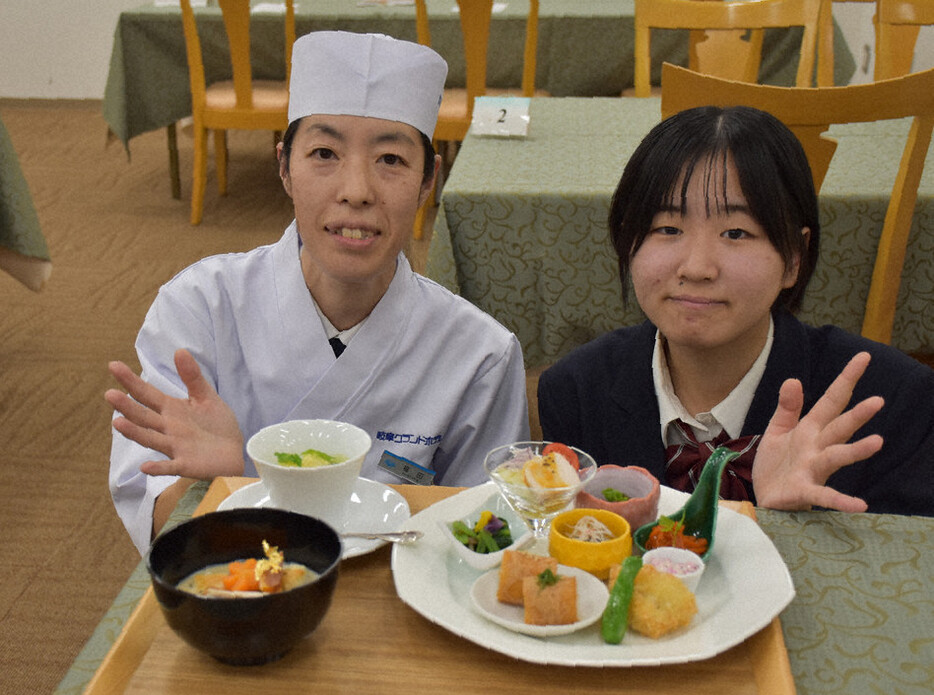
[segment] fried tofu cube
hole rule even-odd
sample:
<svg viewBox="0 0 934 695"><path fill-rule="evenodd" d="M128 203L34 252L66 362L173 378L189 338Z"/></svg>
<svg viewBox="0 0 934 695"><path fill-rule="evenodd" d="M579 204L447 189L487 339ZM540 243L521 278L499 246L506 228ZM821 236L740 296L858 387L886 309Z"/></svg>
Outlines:
<svg viewBox="0 0 934 695"><path fill-rule="evenodd" d="M515 605L523 605L523 579L528 576L536 577L545 570L550 569L557 575L558 562L555 558L537 555L520 551L505 550L503 556L499 572L499 580L497 592L497 598L500 602Z"/></svg>
<svg viewBox="0 0 934 695"><path fill-rule="evenodd" d="M559 576L555 584L542 585L537 576L527 576L523 580L524 623L534 625L559 625L577 622L577 594L576 577Z"/></svg>

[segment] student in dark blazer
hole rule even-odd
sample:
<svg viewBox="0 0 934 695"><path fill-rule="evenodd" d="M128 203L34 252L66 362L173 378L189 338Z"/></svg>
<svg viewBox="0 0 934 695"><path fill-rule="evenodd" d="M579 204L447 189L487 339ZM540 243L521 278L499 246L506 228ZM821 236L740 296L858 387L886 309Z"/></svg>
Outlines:
<svg viewBox="0 0 934 695"><path fill-rule="evenodd" d="M815 329L794 318L818 257L820 230L817 199L806 157L795 136L775 118L757 109L704 107L679 113L658 125L643 141L626 166L612 202L609 225L620 268L624 299L630 284L648 320L641 325L617 329L573 351L541 375L538 397L543 438L581 447L601 464L638 465L647 468L665 484L690 491L702 460L720 442L746 452L725 471L723 491L731 497L778 509L832 508L842 510L934 515L934 371L896 350L830 326Z"/></svg>

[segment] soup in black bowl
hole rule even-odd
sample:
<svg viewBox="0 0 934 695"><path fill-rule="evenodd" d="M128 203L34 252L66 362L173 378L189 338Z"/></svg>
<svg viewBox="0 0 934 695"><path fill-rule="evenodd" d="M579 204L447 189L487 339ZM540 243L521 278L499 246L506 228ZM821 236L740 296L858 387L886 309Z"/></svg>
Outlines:
<svg viewBox="0 0 934 695"><path fill-rule="evenodd" d="M342 548L340 537L332 527L315 518L278 509L246 508L211 513L186 521L156 538L149 551L148 566L155 594L168 624L189 644L223 662L240 665L263 664L280 658L300 640L315 630L328 610L337 580ZM288 563L298 563L317 575L313 580L286 591L246 597L199 596L179 588L179 583L193 574L214 565L264 557L263 541L279 549Z"/></svg>

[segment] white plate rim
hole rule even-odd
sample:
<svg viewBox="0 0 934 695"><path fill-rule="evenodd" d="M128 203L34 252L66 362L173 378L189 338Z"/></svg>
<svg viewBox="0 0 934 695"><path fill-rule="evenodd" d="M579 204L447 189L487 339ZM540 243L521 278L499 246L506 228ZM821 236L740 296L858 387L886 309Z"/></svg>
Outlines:
<svg viewBox="0 0 934 695"><path fill-rule="evenodd" d="M494 483L485 483L442 500L411 517L403 526L426 533L418 544L393 547L392 568L396 590L401 600L429 620L470 641L493 650L532 663L573 666L624 667L682 663L710 658L740 643L769 624L793 599L795 591L788 569L772 542L752 519L726 508L719 509L716 542L697 593L699 612L689 627L655 641L629 631L621 645L607 645L601 638L598 624L570 634L541 638L524 635L493 624L473 609L468 588L481 572L460 561L444 537L436 520L452 518L471 510L489 494ZM687 494L662 486L659 514L669 513L681 507ZM468 587L456 596L451 592L454 585Z"/></svg>
<svg viewBox="0 0 934 695"><path fill-rule="evenodd" d="M569 634L590 626L600 619L608 599L609 592L605 584L593 575L580 569L559 564L557 574L561 576L573 576L577 578L578 610L585 612L576 623L557 625L527 625L522 618L522 608L518 606L507 606L498 602L496 598L499 574L499 569L488 570L477 578L471 587L471 599L475 610L492 622L518 633L541 637ZM486 604L493 605L493 609L488 608Z"/></svg>
<svg viewBox="0 0 934 695"><path fill-rule="evenodd" d="M359 505L360 510L367 512L366 518L362 520L358 514L350 514L339 532L363 531L382 532L397 531L411 516L409 505L402 495L385 484L359 476L355 484L351 505ZM273 507L267 491L261 480L240 488L232 493L217 506L218 511L246 507ZM343 538L342 560L367 554L385 545L387 541L353 538ZM374 504L378 504L378 509L374 508Z"/></svg>

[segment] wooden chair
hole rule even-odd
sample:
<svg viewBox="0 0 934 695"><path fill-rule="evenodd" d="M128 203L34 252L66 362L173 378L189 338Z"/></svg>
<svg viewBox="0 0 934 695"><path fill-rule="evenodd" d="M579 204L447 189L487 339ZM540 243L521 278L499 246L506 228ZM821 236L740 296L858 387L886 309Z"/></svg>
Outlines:
<svg viewBox="0 0 934 695"><path fill-rule="evenodd" d="M190 77L194 145L193 182L191 209L191 225L201 223L207 175L207 136L209 129L214 131L216 173L220 195L225 195L227 187L227 154L226 131L230 129L284 131L288 124L288 73L290 69L292 46L295 39L294 0L285 0L285 62L287 75L285 81L253 80L250 59L250 0L219 0L229 45L233 79L207 85L195 17L189 0L180 0Z"/></svg>
<svg viewBox="0 0 934 695"><path fill-rule="evenodd" d="M822 87L834 86L834 24L832 11L834 3L845 2L876 3L876 0L823 0L821 5L818 32L818 51L817 86ZM878 51L878 45L874 50ZM875 24L875 17L872 22Z"/></svg>
<svg viewBox="0 0 934 695"><path fill-rule="evenodd" d="M433 139L437 148L439 142L460 143L466 135L471 122L474 102L477 97L486 95L511 96L549 96L545 90L535 90L538 30L539 0L529 0L523 58L522 86L519 90L499 89L488 89L487 84L487 56L493 7L493 0L457 0L460 14L460 22L464 45L466 84L464 88L445 88ZM417 40L424 45L431 46L430 28L425 0L415 0ZM427 206L433 197L420 209L417 216L414 235L417 240L421 237Z"/></svg>
<svg viewBox="0 0 934 695"><path fill-rule="evenodd" d="M821 0L758 0L754 2L729 2L686 0L635 0L634 84L636 97L650 97L651 51L650 41L652 29L690 29L693 37L698 30L707 31L708 40L702 42L691 40L688 66L697 71L747 82L758 81L763 32L765 28L802 27L804 31L795 85L811 86L816 55L817 31ZM749 41L736 41L732 31L724 35L726 30L749 31Z"/></svg>
<svg viewBox="0 0 934 695"><path fill-rule="evenodd" d="M831 124L866 122L909 117L913 119L886 214L877 250L862 328L865 337L884 343L890 343L901 276L918 189L934 127L934 69L869 84L819 88L791 88L751 84L725 80L665 64L662 73L662 118L689 108L704 105L747 105L769 112L786 124L801 141L811 167L816 187L819 192L836 147L836 141L823 135Z"/></svg>
<svg viewBox="0 0 934 695"><path fill-rule="evenodd" d="M908 74L911 70L917 38L921 26L934 25L934 0L877 0L877 8L875 20L877 34L874 79L881 80Z"/></svg>

